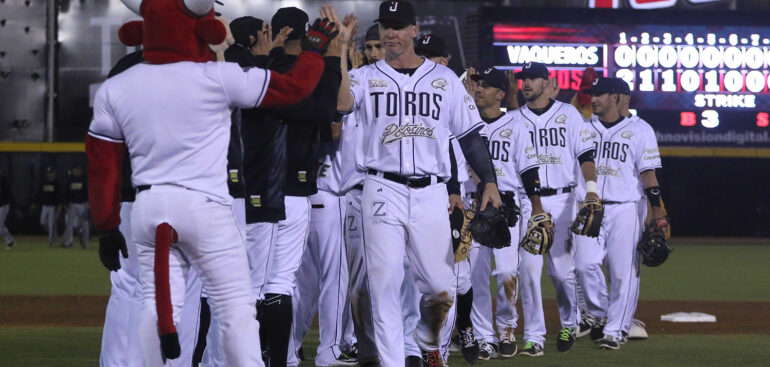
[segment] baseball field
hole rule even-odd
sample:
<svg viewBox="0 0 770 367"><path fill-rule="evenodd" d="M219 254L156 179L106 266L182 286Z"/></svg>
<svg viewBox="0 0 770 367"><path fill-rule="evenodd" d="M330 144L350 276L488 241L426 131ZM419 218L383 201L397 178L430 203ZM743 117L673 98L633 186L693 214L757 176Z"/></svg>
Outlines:
<svg viewBox="0 0 770 367"><path fill-rule="evenodd" d="M668 262L658 268L643 268L640 302L636 317L646 323L650 339L643 341L630 341L618 351L601 351L589 339L580 339L568 354L557 353L553 334L546 344L545 356L539 358L517 357L506 360L478 361L476 365L491 366L525 365L540 366L770 366L770 240L686 239L673 238L672 244L675 250ZM77 247L66 249L48 247L42 237L19 237L13 251L0 251L0 367L77 367L98 365L101 331L109 290L109 278L98 260L95 242L86 251ZM660 321L660 315L680 311L709 313L716 316L717 323L673 323ZM543 280L548 331L554 333L558 331L558 317L554 301L553 287L546 275ZM304 342L305 354L311 362L317 343L317 330L313 329ZM452 366L467 364L459 355L449 360ZM517 337L522 345L519 326Z"/></svg>

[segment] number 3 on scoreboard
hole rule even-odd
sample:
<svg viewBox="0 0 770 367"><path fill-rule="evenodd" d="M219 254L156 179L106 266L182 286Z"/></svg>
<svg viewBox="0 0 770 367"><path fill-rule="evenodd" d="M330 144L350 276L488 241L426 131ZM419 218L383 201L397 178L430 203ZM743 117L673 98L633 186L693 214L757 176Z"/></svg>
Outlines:
<svg viewBox="0 0 770 367"><path fill-rule="evenodd" d="M704 127L709 128L716 128L719 124L719 115L717 111L713 110L704 110L702 113L702 118L701 123Z"/></svg>

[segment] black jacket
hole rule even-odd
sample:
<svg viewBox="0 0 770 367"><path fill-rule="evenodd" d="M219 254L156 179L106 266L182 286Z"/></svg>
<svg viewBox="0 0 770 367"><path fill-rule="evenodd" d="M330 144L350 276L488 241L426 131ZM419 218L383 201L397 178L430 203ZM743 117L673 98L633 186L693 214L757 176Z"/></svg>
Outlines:
<svg viewBox="0 0 770 367"><path fill-rule="evenodd" d="M10 203L10 186L8 183L8 181L5 176L0 176L0 206L3 206Z"/></svg>
<svg viewBox="0 0 770 367"><path fill-rule="evenodd" d="M46 176L41 187L40 196L40 202L42 206L55 206L59 205L61 201L59 185L56 179L49 181Z"/></svg>
<svg viewBox="0 0 770 367"><path fill-rule="evenodd" d="M70 203L86 203L88 200L88 182L87 178L85 174L81 174L79 178L71 174L68 177L66 189L67 197L67 201Z"/></svg>

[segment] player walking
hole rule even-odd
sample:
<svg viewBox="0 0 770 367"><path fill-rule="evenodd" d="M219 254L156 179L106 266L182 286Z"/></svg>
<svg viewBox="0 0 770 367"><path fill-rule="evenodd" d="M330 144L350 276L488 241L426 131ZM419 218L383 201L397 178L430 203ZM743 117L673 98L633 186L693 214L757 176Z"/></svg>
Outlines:
<svg viewBox="0 0 770 367"><path fill-rule="evenodd" d="M575 216L574 193L577 177L578 164L588 187L586 198L596 198L594 154L595 149L586 126L578 111L572 106L549 98L547 91L549 75L547 68L542 63L530 62L515 77L523 82L522 92L528 104L515 111L528 128L540 164L539 175L542 188L540 194L543 207L553 217L554 243L547 257L549 274L556 289L557 301L562 329L557 340L557 351L564 352L570 350L574 343L578 320L576 293L576 280L573 261L569 246L569 228ZM545 337L545 328L540 281L544 257L526 252L521 252L520 274L522 302L525 323L524 337L527 344L519 354L529 356L542 356Z"/></svg>
<svg viewBox="0 0 770 367"><path fill-rule="evenodd" d="M645 194L652 205L652 218L664 218L660 202L660 191L654 170L662 168L654 131L645 121L620 115L618 110L619 92L617 81L610 78L600 78L589 90L594 115L589 124L595 137L597 173L597 189L603 199L604 217L598 238L591 238L579 235L575 236L575 261L577 273L583 285L589 314L598 319L606 317L607 323L603 329L603 338L597 342L602 349L618 349L624 337L623 333L633 314L638 287L636 245L644 227L639 208L640 200ZM601 264L606 261L610 285L608 306Z"/></svg>
<svg viewBox="0 0 770 367"><path fill-rule="evenodd" d="M450 246L449 219L447 213L448 196L445 181L450 177L449 136L456 135L471 167L481 179L484 190L480 206L501 205L488 152L478 132L482 120L459 80L451 70L419 57L414 52L414 39L418 32L414 9L409 1L384 1L379 8L380 37L386 52L385 59L350 72L350 81L343 79L338 106L339 111L359 113L363 130L363 169L367 171L362 198L364 255L369 274L368 283L371 294L375 339L381 364L387 366L403 365L404 349L398 288L404 276L402 263L405 251L409 257L422 298L420 305L421 319L414 336L423 353L423 360L430 366L444 365L438 350L438 333L453 302L451 291L454 258Z"/></svg>
<svg viewBox="0 0 770 367"><path fill-rule="evenodd" d="M57 236L57 227L59 214L60 200L60 191L56 177L56 173L53 167L48 166L46 170L46 176L40 191L41 209L40 223L45 228L48 235L48 242L49 246L53 246Z"/></svg>

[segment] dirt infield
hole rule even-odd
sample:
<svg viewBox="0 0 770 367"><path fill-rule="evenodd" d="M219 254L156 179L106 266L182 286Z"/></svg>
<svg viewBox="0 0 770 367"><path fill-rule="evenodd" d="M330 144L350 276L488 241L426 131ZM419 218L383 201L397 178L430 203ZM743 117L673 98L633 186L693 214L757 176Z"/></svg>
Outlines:
<svg viewBox="0 0 770 367"><path fill-rule="evenodd" d="M770 302L729 302L707 301L640 301L636 317L646 323L649 334L770 334ZM104 296L0 296L0 327L17 326L102 326L108 298ZM660 315L679 311L700 312L716 315L717 323L682 323L660 322ZM545 300L545 307L548 330L554 331L559 329L558 315L554 300Z"/></svg>

